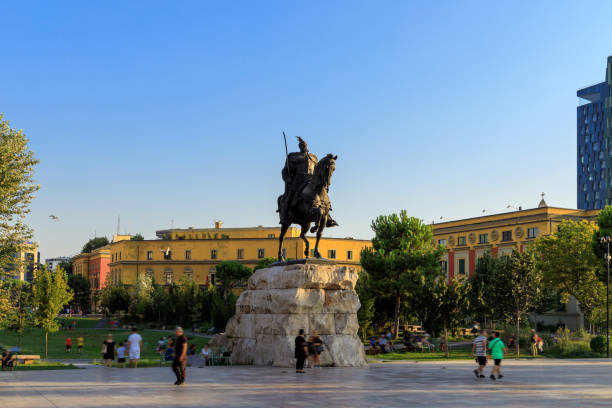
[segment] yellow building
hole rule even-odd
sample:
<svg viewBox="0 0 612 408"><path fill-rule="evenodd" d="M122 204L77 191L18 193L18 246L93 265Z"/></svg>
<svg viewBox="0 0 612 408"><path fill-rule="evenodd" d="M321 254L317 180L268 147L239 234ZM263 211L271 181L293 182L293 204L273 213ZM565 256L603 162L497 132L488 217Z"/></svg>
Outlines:
<svg viewBox="0 0 612 408"><path fill-rule="evenodd" d="M230 260L239 262L252 268L263 258L277 256L280 227L222 228L221 222L217 222L214 228L195 228L162 230L155 232L159 239L153 240L134 241L126 239L114 239L110 246L111 257L109 279L112 284L121 283L132 286L141 274L151 276L158 283L167 284L178 282L184 277L188 277L200 285L214 284L215 266L220 262ZM334 260L340 265L350 266L360 270L360 252L362 248L371 245L370 241L347 238L321 238L319 249L324 257ZM304 243L299 237L299 228L289 228L284 241L285 258L298 259L304 257ZM309 237L312 253L315 237Z"/></svg>
<svg viewBox="0 0 612 408"><path fill-rule="evenodd" d="M487 251L493 256L509 255L514 249L522 250L533 242L539 236L543 234L547 235L556 232L558 225L565 220L571 220L578 221L582 220L595 221L599 210L581 210L552 207L547 206L546 202L542 200L537 208L522 210L440 223L433 225L435 244L444 245L447 249L442 261L442 267L450 280L454 277L467 278L473 274L477 262ZM567 304L560 304L558 308L545 313L531 316L531 320L547 325L565 324L569 329L576 330L583 327L584 319L578 303L575 298L571 297Z"/></svg>
<svg viewBox="0 0 612 408"><path fill-rule="evenodd" d="M460 220L438 223L433 225L434 238L436 245L444 245L447 249L442 265L449 278L458 277L467 277L472 275L477 261L486 252L490 252L493 256L510 254L514 248L521 250L542 234L550 234L555 232L559 224L564 220L584 220L595 221L599 210L581 210L550 207L542 200L537 208L515 211Z"/></svg>
<svg viewBox="0 0 612 408"><path fill-rule="evenodd" d="M13 255L16 262L5 267L5 276L15 279L24 281L33 282L35 271L40 261L40 255L37 244L33 242L29 242L24 244L20 252Z"/></svg>

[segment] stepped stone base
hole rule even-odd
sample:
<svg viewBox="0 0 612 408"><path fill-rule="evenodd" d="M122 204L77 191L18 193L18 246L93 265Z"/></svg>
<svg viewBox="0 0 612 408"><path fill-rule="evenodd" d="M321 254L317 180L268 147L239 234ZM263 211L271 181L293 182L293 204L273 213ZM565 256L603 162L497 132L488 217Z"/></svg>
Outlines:
<svg viewBox="0 0 612 408"><path fill-rule="evenodd" d="M232 363L239 364L269 365L287 367L295 365L294 350L294 340L300 329L304 329L307 337L316 329L324 343L325 350L321 355L321 364L328 366L362 366L366 364L364 347L357 335L359 327L356 313L361 305L354 289L358 276L354 269L325 262L307 262L276 266L256 271L248 282L248 289L239 296L236 305L236 314L228 321L225 333L215 336L210 343L212 347L224 347L232 351Z"/></svg>

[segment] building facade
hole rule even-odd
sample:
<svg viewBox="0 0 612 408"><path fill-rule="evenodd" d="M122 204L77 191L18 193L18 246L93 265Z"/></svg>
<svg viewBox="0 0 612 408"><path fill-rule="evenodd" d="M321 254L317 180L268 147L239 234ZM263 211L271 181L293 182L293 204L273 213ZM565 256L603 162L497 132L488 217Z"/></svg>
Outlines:
<svg viewBox="0 0 612 408"><path fill-rule="evenodd" d="M595 84L577 91L577 95L580 99L581 103L577 108L577 208L586 210L601 209L606 205L612 203L612 55L607 60L606 78L604 82Z"/></svg>
<svg viewBox="0 0 612 408"><path fill-rule="evenodd" d="M18 253L12 254L16 262L5 267L6 277L26 281L31 283L33 281L36 268L40 262L40 253L38 250L37 244L33 242L29 242L23 246L22 250Z"/></svg>
<svg viewBox="0 0 612 408"><path fill-rule="evenodd" d="M595 222L599 210L582 210L548 207L543 199L537 208L522 210L461 220L445 222L433 225L435 244L446 246L447 250L440 265L450 279L456 277L461 279L470 277L474 272L478 260L486 253L496 256L510 255L514 249L521 251L527 246L532 244L539 235L555 233L558 225L564 220L572 220L577 221L586 220ZM558 309L537 316L537 321L547 325L554 325L561 323L574 330L583 327L583 315L576 300L571 298L567 305L559 305Z"/></svg>
<svg viewBox="0 0 612 408"><path fill-rule="evenodd" d="M264 258L277 256L280 227L223 228L219 222L215 228L195 229L173 229L157 231L159 239L139 241L123 240L114 241L110 244L109 283L133 285L142 274L152 277L157 283L169 285L184 278L192 279L196 284L203 286L215 283L215 268L220 262L229 260L239 262L251 268ZM336 260L338 264L348 266L360 270L360 250L371 245L370 241L347 238L321 238L319 248L322 255L329 259ZM285 258L298 259L304 257L304 243L299 237L299 228L289 228L284 241ZM311 247L311 256L315 238L308 237Z"/></svg>
<svg viewBox="0 0 612 408"><path fill-rule="evenodd" d="M110 261L110 249L108 245L95 250L90 253L82 253L73 257L73 274L83 275L89 280L92 291L98 291L104 288L107 281L107 277L109 273L110 269L109 265Z"/></svg>
<svg viewBox="0 0 612 408"><path fill-rule="evenodd" d="M57 257L55 258L49 258L45 259L45 264L48 270L52 271L56 271L55 270L60 263L65 262L69 262L71 258L69 257Z"/></svg>

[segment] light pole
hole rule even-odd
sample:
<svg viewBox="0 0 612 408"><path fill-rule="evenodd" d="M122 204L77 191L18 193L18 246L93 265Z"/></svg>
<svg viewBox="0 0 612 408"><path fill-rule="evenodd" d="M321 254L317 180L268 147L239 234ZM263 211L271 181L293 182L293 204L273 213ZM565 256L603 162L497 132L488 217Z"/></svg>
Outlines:
<svg viewBox="0 0 612 408"><path fill-rule="evenodd" d="M601 244L605 243L607 245L606 260L607 268L606 291L606 355L609 360L610 357L610 350L609 327L609 321L610 323L609 314L609 292L610 270L610 242L612 241L612 237L608 236L604 236L606 237L601 237Z"/></svg>

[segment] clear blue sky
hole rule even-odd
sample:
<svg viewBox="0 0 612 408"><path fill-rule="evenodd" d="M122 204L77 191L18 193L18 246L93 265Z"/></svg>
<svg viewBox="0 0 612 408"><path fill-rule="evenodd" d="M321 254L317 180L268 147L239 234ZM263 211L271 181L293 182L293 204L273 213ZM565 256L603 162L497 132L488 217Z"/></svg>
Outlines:
<svg viewBox="0 0 612 408"><path fill-rule="evenodd" d="M3 1L0 31L2 46L0 109L15 127L24 129L39 160L36 177L41 186L28 220L35 229L43 258L74 254L93 234L112 236L120 213L122 231L154 238L154 230L169 227L172 218L176 227L210 227L219 218L229 227L277 224L276 198L283 188L280 172L285 157L281 131L287 131L291 149L297 148L293 135L303 136L318 156L331 152L339 156L330 194L340 228L328 231L331 236L371 237L370 222L375 216L404 210L429 222L442 216L453 219L480 215L483 209L499 213L509 204L535 207L543 190L550 205L576 207L576 89L604 80L606 57L612 53L612 3L605 1L476 2L340 1L128 2L94 1L55 2ZM59 215L59 223L49 219L48 214Z"/></svg>

